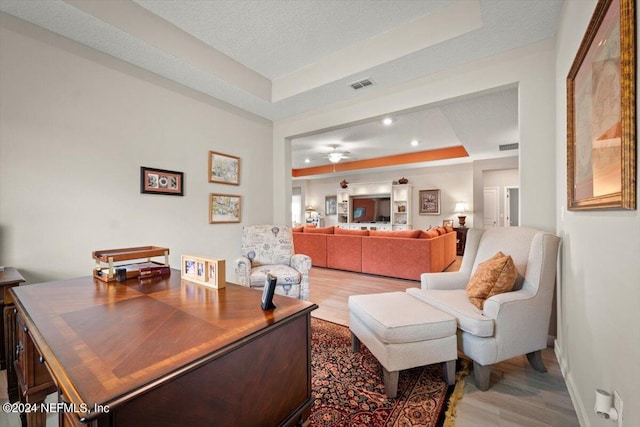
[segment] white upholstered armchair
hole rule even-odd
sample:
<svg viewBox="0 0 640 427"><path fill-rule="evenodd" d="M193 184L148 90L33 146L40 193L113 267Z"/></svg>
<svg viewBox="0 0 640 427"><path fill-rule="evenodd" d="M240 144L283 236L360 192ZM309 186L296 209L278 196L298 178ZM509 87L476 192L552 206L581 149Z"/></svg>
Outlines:
<svg viewBox="0 0 640 427"><path fill-rule="evenodd" d="M292 231L290 227L275 225L255 225L242 228L241 251L242 256L237 258L234 263L238 283L244 286L263 289L268 272L277 277L275 293L280 294L308 301L309 293L309 279L308 274L311 267L311 259L308 255L294 254Z"/></svg>
<svg viewBox="0 0 640 427"><path fill-rule="evenodd" d="M516 356L526 354L532 367L540 372L546 372L541 356L541 350L546 348L556 274L557 255L560 239L555 235L528 228L511 227L485 230L470 228L461 267L458 272L442 273L426 273L421 276L421 289L407 289L409 294L457 318L459 339L458 349L474 361L474 375L477 388L486 391L489 387L491 365ZM518 273L513 291L491 296L484 303L483 309L479 309L471 303L465 290L470 278L480 264L493 256L499 251L511 256Z"/></svg>

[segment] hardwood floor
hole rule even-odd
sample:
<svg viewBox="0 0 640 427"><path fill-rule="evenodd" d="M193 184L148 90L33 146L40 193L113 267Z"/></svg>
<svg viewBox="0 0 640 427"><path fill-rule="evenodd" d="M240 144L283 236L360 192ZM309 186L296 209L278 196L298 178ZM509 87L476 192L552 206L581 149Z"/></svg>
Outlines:
<svg viewBox="0 0 640 427"><path fill-rule="evenodd" d="M548 372L543 374L535 371L529 366L525 356L516 357L492 366L491 387L487 392L478 391L472 375L465 377L464 395L457 405L456 427L534 426L550 426L561 427L580 426L552 347L543 350L543 359ZM419 282L381 277L314 267L310 272L310 300L320 307L311 316L348 326L348 296L358 294L403 291L410 287L420 287ZM451 267L447 271L456 271L459 267L461 256Z"/></svg>

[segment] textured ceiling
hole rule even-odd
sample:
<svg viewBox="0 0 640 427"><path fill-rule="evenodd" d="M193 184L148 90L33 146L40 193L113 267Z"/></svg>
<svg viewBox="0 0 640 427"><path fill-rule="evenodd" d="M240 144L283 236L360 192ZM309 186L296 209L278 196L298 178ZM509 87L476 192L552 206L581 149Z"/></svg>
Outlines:
<svg viewBox="0 0 640 427"><path fill-rule="evenodd" d="M563 0L341 0L254 0L145 0L123 1L69 0L0 0L0 10L267 119L278 120L339 102L353 100L456 66L553 37ZM517 142L517 96L514 88L502 94L485 94L417 113L409 114L378 136L372 135L373 124L353 131L344 143L352 144L348 149L362 158L409 150L404 142L411 134L421 141L420 150L428 146L461 143L476 156L487 155L498 143ZM322 147L302 148L311 141L293 145L294 168L303 156L315 156ZM371 78L376 85L356 92L348 84L365 77ZM368 150L354 146L357 138L352 135L362 135L362 146L373 147ZM508 97L508 102L496 101L495 96ZM327 144L319 138L316 144ZM337 140L346 136L332 135Z"/></svg>

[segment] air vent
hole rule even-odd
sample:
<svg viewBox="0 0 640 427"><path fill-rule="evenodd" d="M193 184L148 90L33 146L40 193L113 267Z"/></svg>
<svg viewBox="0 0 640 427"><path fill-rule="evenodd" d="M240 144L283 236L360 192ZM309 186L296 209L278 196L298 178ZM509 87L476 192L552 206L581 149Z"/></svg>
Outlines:
<svg viewBox="0 0 640 427"><path fill-rule="evenodd" d="M350 84L350 85L354 90L358 90L369 86L374 85L374 83L371 79L367 78Z"/></svg>
<svg viewBox="0 0 640 427"><path fill-rule="evenodd" d="M502 151L515 150L519 148L519 143L514 143L510 144L507 144L499 145L499 150Z"/></svg>

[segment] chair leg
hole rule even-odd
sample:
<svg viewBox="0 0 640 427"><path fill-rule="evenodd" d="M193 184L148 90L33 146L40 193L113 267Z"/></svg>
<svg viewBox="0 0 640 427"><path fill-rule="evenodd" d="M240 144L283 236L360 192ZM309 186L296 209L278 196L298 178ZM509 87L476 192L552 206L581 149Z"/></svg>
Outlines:
<svg viewBox="0 0 640 427"><path fill-rule="evenodd" d="M488 390L490 385L490 376L491 370L490 366L484 366L474 361L473 363L474 375L476 386L479 390L484 391Z"/></svg>
<svg viewBox="0 0 640 427"><path fill-rule="evenodd" d="M399 371L388 372L386 368L382 367L383 371L383 379L385 387L385 392L388 398L396 398L397 394L397 390L399 375Z"/></svg>
<svg viewBox="0 0 640 427"><path fill-rule="evenodd" d="M534 369L535 370L539 372L546 373L547 371L542 358L542 352L543 351L540 350L526 354L528 360L530 364Z"/></svg>
<svg viewBox="0 0 640 427"><path fill-rule="evenodd" d="M443 367L443 377L445 382L449 385L454 385L455 383L455 374L456 360L450 360L452 361L447 361L442 363Z"/></svg>
<svg viewBox="0 0 640 427"><path fill-rule="evenodd" d="M355 353L359 352L361 343L359 339L355 334L351 333L351 348L353 353Z"/></svg>

